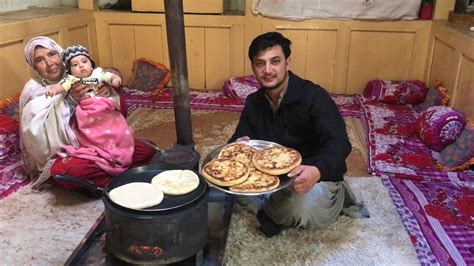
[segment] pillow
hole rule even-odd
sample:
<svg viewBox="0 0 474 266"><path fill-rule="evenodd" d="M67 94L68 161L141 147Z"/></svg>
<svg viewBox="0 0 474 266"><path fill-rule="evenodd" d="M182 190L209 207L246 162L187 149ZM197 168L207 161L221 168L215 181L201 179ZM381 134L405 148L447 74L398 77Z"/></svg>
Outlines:
<svg viewBox="0 0 474 266"><path fill-rule="evenodd" d="M246 99L248 95L256 91L260 88L260 85L253 74L248 76L233 77L229 79L224 82L223 88L223 92L226 97L237 99Z"/></svg>
<svg viewBox="0 0 474 266"><path fill-rule="evenodd" d="M440 106L433 106L422 112L416 121L415 130L420 138L426 146L436 151L440 151L450 144L454 143L461 133L465 126L466 122L462 114L450 107Z"/></svg>
<svg viewBox="0 0 474 266"><path fill-rule="evenodd" d="M463 170L469 168L470 165L474 165L474 120L468 122L461 134L454 143L447 146L440 152L440 159L439 163L444 170L448 171Z"/></svg>
<svg viewBox="0 0 474 266"><path fill-rule="evenodd" d="M162 64L141 58L134 61L134 65L132 71L132 76L128 86L133 89L145 92L150 92L154 93L163 88L169 81L171 76L170 72L168 68Z"/></svg>
<svg viewBox="0 0 474 266"><path fill-rule="evenodd" d="M418 112L425 110L430 107L435 106L446 106L449 100L449 96L448 91L447 89L441 86L437 86L429 88L427 95L424 101L415 108Z"/></svg>
<svg viewBox="0 0 474 266"><path fill-rule="evenodd" d="M19 119L19 100L20 94L18 94L12 98L8 98L4 100L0 100L0 114L8 116L18 121Z"/></svg>
<svg viewBox="0 0 474 266"><path fill-rule="evenodd" d="M420 104L425 98L428 90L424 82L417 80L400 81L388 80L382 80L376 79L368 82L364 90L363 94L365 97L377 102L381 102L391 104L397 104L401 105L410 104Z"/></svg>

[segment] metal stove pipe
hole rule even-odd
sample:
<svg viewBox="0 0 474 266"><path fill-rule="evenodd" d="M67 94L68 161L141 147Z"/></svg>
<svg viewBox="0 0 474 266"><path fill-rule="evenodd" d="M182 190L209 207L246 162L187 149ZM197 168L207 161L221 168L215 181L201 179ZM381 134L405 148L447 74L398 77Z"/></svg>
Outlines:
<svg viewBox="0 0 474 266"><path fill-rule="evenodd" d="M174 99L174 106L175 122L177 138L177 144L185 146L189 146L194 150L194 144L192 134L192 126L190 106L189 90L185 36L184 27L183 4L182 0L164 0L165 8L166 28L167 34L170 65L172 76L172 84L174 92L173 101Z"/></svg>

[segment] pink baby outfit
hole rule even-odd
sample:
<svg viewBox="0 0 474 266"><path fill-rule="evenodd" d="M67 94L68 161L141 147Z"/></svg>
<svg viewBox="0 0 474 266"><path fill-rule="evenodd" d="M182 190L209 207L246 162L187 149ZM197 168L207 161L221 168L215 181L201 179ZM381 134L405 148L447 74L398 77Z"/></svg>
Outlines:
<svg viewBox="0 0 474 266"><path fill-rule="evenodd" d="M59 154L61 157L71 156L90 160L95 162L101 168L110 175L115 176L127 170L132 165L132 158L134 151L134 141L131 130L122 114L118 111L120 107L117 103L108 98L102 97L93 97L82 100L76 108L76 119L73 126L76 132L76 136L80 146L78 149L71 145L63 146Z"/></svg>

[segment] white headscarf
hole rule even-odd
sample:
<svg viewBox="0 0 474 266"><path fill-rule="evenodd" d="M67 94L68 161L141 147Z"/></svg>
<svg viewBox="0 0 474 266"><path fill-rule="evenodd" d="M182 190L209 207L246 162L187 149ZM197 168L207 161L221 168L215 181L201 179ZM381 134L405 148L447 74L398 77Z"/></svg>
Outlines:
<svg viewBox="0 0 474 266"><path fill-rule="evenodd" d="M35 49L39 46L48 49L56 51L60 55L62 54L63 48L53 40L51 38L43 36L38 36L31 39L26 45L24 49L24 54L25 60L28 65L30 69L30 72L33 78L37 79L46 83L50 83L41 78L38 73L34 67L35 63L34 62L34 55Z"/></svg>

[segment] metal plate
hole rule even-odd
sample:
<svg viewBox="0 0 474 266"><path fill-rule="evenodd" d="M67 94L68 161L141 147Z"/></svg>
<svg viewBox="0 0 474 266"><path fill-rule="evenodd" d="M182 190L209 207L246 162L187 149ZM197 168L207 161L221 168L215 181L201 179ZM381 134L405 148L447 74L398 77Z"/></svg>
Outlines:
<svg viewBox="0 0 474 266"><path fill-rule="evenodd" d="M215 188L226 193L232 194L234 195L253 196L265 194L273 193L282 189L290 185L294 182L294 177L291 178L286 175L281 175L277 177L279 177L280 181L280 185L276 188L268 191L247 193L243 192L235 192L228 189L228 187L222 187L214 184L208 181L204 178L209 185L210 186ZM248 141L241 141L232 143L232 144L237 143L245 144L253 147L258 150L261 150L265 148L278 146L281 147L282 145L273 142L260 140L250 140ZM202 173L202 169L204 165L205 165L212 160L216 158L222 149L229 144L225 144L218 147L209 153L201 162L199 166L199 172Z"/></svg>
<svg viewBox="0 0 474 266"><path fill-rule="evenodd" d="M189 193L182 195L164 195L164 199L160 204L144 209L137 210L124 207L117 204L110 200L114 206L128 210L131 210L143 212L148 212L165 211L175 209L191 203L202 196L207 189L207 185L204 177L197 173L200 181L197 188ZM134 182L145 182L150 183L154 176L168 169L165 169L158 165L148 165L130 169L114 178L109 182L105 188L105 193L108 199L110 199L109 192L113 189L126 184Z"/></svg>

